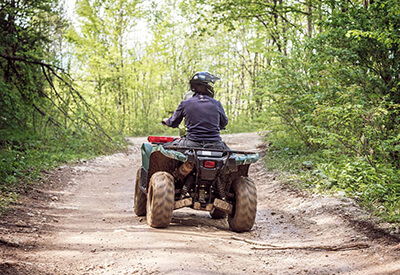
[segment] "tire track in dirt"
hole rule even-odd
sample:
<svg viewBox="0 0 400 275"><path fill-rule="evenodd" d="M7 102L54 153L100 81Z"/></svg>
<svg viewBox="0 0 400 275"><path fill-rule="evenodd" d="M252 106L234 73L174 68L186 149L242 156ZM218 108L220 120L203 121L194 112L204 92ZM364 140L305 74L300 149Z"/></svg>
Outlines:
<svg viewBox="0 0 400 275"><path fill-rule="evenodd" d="M289 189L279 182L277 175L265 169L261 160L250 168L250 174L257 186L258 204L256 223L252 231L240 234L231 232L226 220L212 220L207 213L187 209L175 210L171 225L165 229L155 229L147 226L145 218L136 217L133 211L134 184L136 172L141 163L140 146L145 138L132 138L128 153L119 153L70 167L63 167L53 173L60 178L61 185L45 191L52 199L49 205L33 205L32 211L40 211L40 229L33 238L33 232L1 234L2 239L25 244L34 241L34 247L25 250L21 244L18 248L8 248L1 253L0 274L395 274L400 271L399 255L385 239L376 241L370 238L370 231L360 231L346 218L346 214L361 218L364 214L349 200L313 195L305 195ZM368 244L369 248L345 251L337 251L285 249L279 250L253 249L257 246L231 237L265 242L279 246L297 246L306 247L361 242ZM224 135L224 139L233 150L261 150L261 138L255 133Z"/></svg>

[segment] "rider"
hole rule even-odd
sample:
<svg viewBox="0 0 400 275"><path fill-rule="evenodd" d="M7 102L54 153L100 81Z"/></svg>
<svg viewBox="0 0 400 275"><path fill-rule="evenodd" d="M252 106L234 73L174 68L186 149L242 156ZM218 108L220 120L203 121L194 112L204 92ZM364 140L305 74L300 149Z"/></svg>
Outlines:
<svg viewBox="0 0 400 275"><path fill-rule="evenodd" d="M189 82L191 90L194 92L194 96L182 101L172 116L172 117L163 119L162 123L170 127L177 128L184 117L187 130L187 136L173 143L175 145L189 147L202 147L220 149L229 149L220 136L220 130L225 128L228 122L228 119L220 102L214 98L214 88L213 88L215 81L221 79L207 72L196 72Z"/></svg>

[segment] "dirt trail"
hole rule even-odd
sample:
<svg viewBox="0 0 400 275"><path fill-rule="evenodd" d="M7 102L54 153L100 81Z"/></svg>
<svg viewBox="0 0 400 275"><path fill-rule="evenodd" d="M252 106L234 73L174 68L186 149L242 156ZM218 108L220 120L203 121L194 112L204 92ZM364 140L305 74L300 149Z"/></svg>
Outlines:
<svg viewBox="0 0 400 275"><path fill-rule="evenodd" d="M141 163L140 148L143 138L132 138L129 152L102 157L70 167L64 166L49 174L49 190L37 188L0 222L0 274L364 274L400 274L400 253L395 239L368 228L368 224L362 221L362 213L349 200L320 196L309 196L290 190L280 183L276 175L264 169L261 161L251 167L250 174L257 184L258 204L256 223L251 232L239 234L231 232L226 221L212 221L207 213L184 209L174 212L172 224L167 229L154 229L147 226L145 218L136 217L132 211L135 174ZM224 139L231 148L242 150L261 150L261 140L255 132L245 134L225 135ZM329 251L334 246L346 245L362 244L369 246L347 250ZM276 246L263 246L252 241L267 243Z"/></svg>

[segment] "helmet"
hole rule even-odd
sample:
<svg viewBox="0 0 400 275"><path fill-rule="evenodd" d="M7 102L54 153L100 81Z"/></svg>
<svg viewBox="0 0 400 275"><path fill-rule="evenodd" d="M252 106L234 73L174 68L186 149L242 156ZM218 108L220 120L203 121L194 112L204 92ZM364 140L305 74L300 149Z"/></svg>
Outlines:
<svg viewBox="0 0 400 275"><path fill-rule="evenodd" d="M212 97L214 97L214 90L213 88L215 81L221 79L218 77L213 75L208 72L198 72L193 75L193 76L189 82L192 91L199 93L204 93L208 94ZM199 85L204 86L206 86L203 88L202 86L199 90Z"/></svg>

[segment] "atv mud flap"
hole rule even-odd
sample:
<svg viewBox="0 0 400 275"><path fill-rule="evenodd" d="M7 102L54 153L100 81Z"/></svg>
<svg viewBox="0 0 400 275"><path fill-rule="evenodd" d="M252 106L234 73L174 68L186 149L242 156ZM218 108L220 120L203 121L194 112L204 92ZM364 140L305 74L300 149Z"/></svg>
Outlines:
<svg viewBox="0 0 400 275"><path fill-rule="evenodd" d="M193 209L198 210L200 210L211 211L213 207L213 204L206 204L205 208L204 206L203 208L200 202L195 202L193 206Z"/></svg>
<svg viewBox="0 0 400 275"><path fill-rule="evenodd" d="M232 214L233 207L232 204L229 203L225 201L221 200L217 198L214 201L214 207L229 214Z"/></svg>
<svg viewBox="0 0 400 275"><path fill-rule="evenodd" d="M181 200L175 201L174 210L179 209L184 207L188 207L192 205L193 204L192 199L193 198L186 198Z"/></svg>

